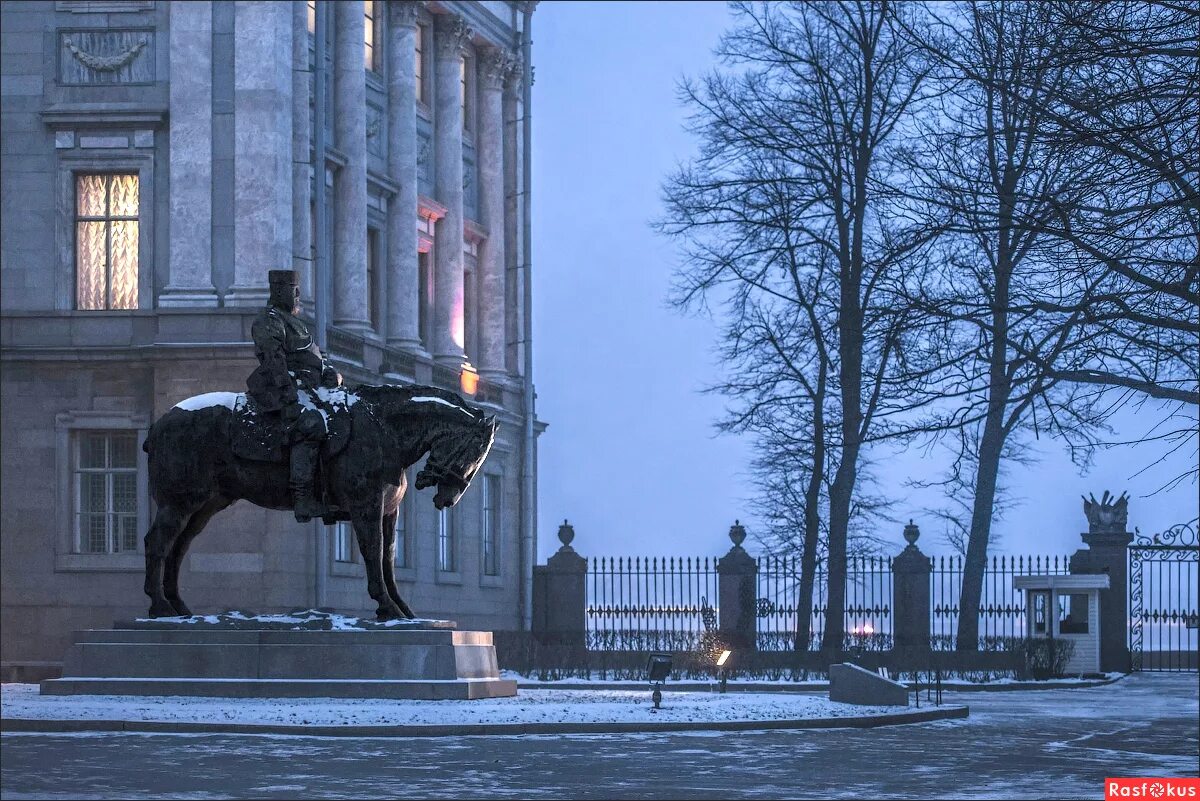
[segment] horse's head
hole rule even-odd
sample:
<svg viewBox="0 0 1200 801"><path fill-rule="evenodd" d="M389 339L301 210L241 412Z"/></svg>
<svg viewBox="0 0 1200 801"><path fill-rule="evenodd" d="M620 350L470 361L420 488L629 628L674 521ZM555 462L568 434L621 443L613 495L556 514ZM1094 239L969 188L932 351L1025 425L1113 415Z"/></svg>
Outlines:
<svg viewBox="0 0 1200 801"><path fill-rule="evenodd" d="M453 506L467 489L476 473L486 458L494 441L497 423L494 416L485 417L481 416L474 422L448 426L434 437L425 466L415 477L415 488L419 490L436 485L438 489L432 501L438 510Z"/></svg>

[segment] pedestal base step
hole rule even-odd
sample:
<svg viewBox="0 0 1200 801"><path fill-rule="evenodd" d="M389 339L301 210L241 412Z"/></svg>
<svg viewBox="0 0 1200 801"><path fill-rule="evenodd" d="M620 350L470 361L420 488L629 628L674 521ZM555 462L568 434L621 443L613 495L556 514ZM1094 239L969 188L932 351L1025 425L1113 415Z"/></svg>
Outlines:
<svg viewBox="0 0 1200 801"><path fill-rule="evenodd" d="M107 695L257 698L373 698L427 700L468 700L517 696L517 684L514 680L499 679L408 680L244 679L160 678L91 678L68 677L40 682L40 692L46 695Z"/></svg>

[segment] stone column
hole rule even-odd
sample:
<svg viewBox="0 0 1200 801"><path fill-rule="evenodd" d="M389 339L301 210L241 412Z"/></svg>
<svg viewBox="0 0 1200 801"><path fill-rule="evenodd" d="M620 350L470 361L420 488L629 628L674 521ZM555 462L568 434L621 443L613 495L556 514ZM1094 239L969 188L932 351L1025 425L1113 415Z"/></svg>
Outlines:
<svg viewBox="0 0 1200 801"><path fill-rule="evenodd" d="M388 205L388 253L387 343L395 347L408 350L420 349L417 215L418 179L417 169L418 145L416 127L415 53L419 11L426 3L410 0L395 0L389 4L391 13L388 44L389 138L388 147L390 176L400 189Z"/></svg>
<svg viewBox="0 0 1200 801"><path fill-rule="evenodd" d="M479 369L486 380L501 381L506 379L505 360L506 333L505 328L506 287L505 202L503 88L514 60L506 50L488 47L481 56L481 86L477 146L480 183L479 205L481 221L488 231L487 239L480 243L479 262Z"/></svg>
<svg viewBox="0 0 1200 801"><path fill-rule="evenodd" d="M1100 671L1105 672L1128 672L1132 666L1128 646L1128 549L1133 540L1133 534L1127 531L1128 516L1127 497L1123 495L1111 502L1109 493L1105 492L1101 501L1084 499L1084 510L1089 522L1089 531L1080 535L1088 548L1075 551L1070 560L1070 572L1074 574L1109 574L1110 588L1099 592L1100 641Z"/></svg>
<svg viewBox="0 0 1200 801"><path fill-rule="evenodd" d="M212 3L204 0L173 8L170 30L171 76L169 101L170 107L170 264L169 280L158 299L159 307L217 306L217 298L212 276L211 224L212 220Z"/></svg>
<svg viewBox="0 0 1200 801"><path fill-rule="evenodd" d="M314 172L312 162L312 136L311 93L306 3L292 3L292 158L293 192L292 215L293 236L292 245L292 268L298 273L302 298L310 303L314 297L313 275L312 178Z"/></svg>
<svg viewBox="0 0 1200 801"><path fill-rule="evenodd" d="M286 268L292 265L292 60L292 4L241 2L235 4L234 60L235 64L234 103L234 281L225 301L231 305L263 305L268 295L267 270Z"/></svg>
<svg viewBox="0 0 1200 801"><path fill-rule="evenodd" d="M521 180L520 150L522 121L521 94L523 69L521 59L517 54L507 75L503 99L504 131L505 217L505 298L506 366L510 374L519 375L521 334L522 328L520 301L522 294L520 282L523 253L520 246Z"/></svg>
<svg viewBox="0 0 1200 801"><path fill-rule="evenodd" d="M928 556L922 553L915 543L920 535L919 528L910 520L903 533L908 545L892 562L893 580L893 597L894 649L907 652L924 652L930 650L931 613L930 586L931 563Z"/></svg>
<svg viewBox="0 0 1200 801"><path fill-rule="evenodd" d="M532 628L535 636L545 644L584 648L586 632L586 584L587 560L576 552L571 545L575 535L573 528L565 519L557 534L563 546L543 566L534 566L534 583Z"/></svg>
<svg viewBox="0 0 1200 801"><path fill-rule="evenodd" d="M747 532L738 520L728 531L733 546L718 562L718 587L719 629L723 646L734 650L756 650L756 594L757 562L741 547Z"/></svg>
<svg viewBox="0 0 1200 801"><path fill-rule="evenodd" d="M437 224L435 239L435 263L433 333L433 355L437 361L458 368L465 360L463 245L464 224L462 147L463 121L460 96L461 62L463 50L474 34L459 15L445 14L437 16L435 28L435 188L437 198L448 210Z"/></svg>
<svg viewBox="0 0 1200 801"><path fill-rule="evenodd" d="M334 146L346 156L347 164L337 172L334 189L333 326L361 332L370 330L366 253L367 220L366 79L364 56L364 6L355 2L338 2L333 4L335 21L334 102Z"/></svg>

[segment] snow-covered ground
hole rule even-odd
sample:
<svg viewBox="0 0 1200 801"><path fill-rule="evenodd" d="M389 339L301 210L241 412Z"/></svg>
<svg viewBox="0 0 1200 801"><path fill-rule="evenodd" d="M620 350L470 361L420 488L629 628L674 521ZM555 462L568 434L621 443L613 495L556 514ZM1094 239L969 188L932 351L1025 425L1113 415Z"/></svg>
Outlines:
<svg viewBox="0 0 1200 801"><path fill-rule="evenodd" d="M762 721L854 717L895 713L902 707L856 706L832 702L822 696L757 693L663 692L663 708L654 713L649 691L615 690L523 690L514 698L462 701L431 701L364 699L235 699L225 698L39 695L37 684L4 684L0 696L0 711L4 718L45 719L207 722L276 725L370 726L375 725L444 725L525 723L686 722Z"/></svg>

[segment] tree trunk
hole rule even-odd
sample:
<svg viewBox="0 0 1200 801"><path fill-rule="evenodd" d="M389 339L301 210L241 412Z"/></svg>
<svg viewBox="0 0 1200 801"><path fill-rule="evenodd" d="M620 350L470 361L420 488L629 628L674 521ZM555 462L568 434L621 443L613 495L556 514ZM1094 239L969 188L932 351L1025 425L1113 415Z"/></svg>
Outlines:
<svg viewBox="0 0 1200 801"><path fill-rule="evenodd" d="M825 429L823 405L825 396L825 369L822 365L818 379L817 396L814 403L813 450L812 470L805 494L805 527L803 547L801 558L801 572L798 594L796 633L794 649L800 652L807 652L811 638L811 622L814 599L816 556L819 540L821 488L824 474L825 452Z"/></svg>

